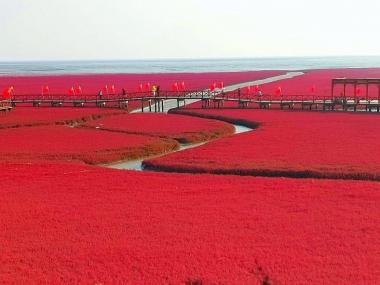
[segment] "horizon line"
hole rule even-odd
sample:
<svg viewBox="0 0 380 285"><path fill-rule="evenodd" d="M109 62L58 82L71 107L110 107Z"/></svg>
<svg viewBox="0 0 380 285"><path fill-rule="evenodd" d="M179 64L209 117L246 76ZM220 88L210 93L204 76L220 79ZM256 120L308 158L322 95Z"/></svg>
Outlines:
<svg viewBox="0 0 380 285"><path fill-rule="evenodd" d="M0 60L0 63L17 63L50 62L91 62L122 61L201 61L224 60L238 60L265 59L279 59L300 58L309 59L316 58L371 58L380 57L380 53L379 55L314 55L296 56L284 55L276 56L272 56L238 57L196 57L172 58L168 57L156 58L144 58L106 59L68 59L28 59L6 60Z"/></svg>

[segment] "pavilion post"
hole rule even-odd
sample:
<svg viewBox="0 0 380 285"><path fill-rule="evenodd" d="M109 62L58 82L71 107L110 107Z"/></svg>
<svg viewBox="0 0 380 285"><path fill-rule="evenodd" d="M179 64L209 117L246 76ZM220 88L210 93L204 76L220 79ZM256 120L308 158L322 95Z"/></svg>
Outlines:
<svg viewBox="0 0 380 285"><path fill-rule="evenodd" d="M343 96L345 100L346 98L346 82L344 82L344 87Z"/></svg>
<svg viewBox="0 0 380 285"><path fill-rule="evenodd" d="M377 105L377 112L379 112L380 110L380 106L379 108L380 104L380 81L378 84L378 90Z"/></svg>

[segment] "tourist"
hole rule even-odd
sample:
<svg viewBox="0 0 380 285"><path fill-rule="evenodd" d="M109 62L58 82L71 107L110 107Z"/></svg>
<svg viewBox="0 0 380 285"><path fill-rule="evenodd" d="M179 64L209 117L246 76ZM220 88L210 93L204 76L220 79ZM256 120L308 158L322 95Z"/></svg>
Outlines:
<svg viewBox="0 0 380 285"><path fill-rule="evenodd" d="M152 93L153 97L156 97L157 87L158 86L154 85L152 87Z"/></svg>

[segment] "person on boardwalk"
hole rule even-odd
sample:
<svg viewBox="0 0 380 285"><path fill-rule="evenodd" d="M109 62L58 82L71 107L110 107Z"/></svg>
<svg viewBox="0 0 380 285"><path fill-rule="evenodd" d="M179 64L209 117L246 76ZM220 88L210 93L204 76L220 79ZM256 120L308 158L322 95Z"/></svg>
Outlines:
<svg viewBox="0 0 380 285"><path fill-rule="evenodd" d="M156 94L158 98L160 95L160 86L158 85L156 89Z"/></svg>
<svg viewBox="0 0 380 285"><path fill-rule="evenodd" d="M153 97L156 97L157 93L156 95L157 91L157 87L158 86L154 85L152 87L152 91L151 89Z"/></svg>
<svg viewBox="0 0 380 285"><path fill-rule="evenodd" d="M258 92L258 96L259 100L261 100L263 95L262 91L260 89Z"/></svg>
<svg viewBox="0 0 380 285"><path fill-rule="evenodd" d="M103 95L103 93L101 89L98 93L99 100L100 99L102 99Z"/></svg>

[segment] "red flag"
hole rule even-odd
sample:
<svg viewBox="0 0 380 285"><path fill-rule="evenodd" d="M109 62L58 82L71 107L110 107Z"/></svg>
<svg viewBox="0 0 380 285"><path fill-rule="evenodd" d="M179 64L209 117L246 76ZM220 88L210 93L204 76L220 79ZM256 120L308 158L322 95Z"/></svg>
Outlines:
<svg viewBox="0 0 380 285"><path fill-rule="evenodd" d="M9 100L7 99L11 99L11 92L10 88L7 88L3 90L3 94L2 94L4 99Z"/></svg>
<svg viewBox="0 0 380 285"><path fill-rule="evenodd" d="M146 83L144 86L144 91L149 92L150 90L150 83Z"/></svg>
<svg viewBox="0 0 380 285"><path fill-rule="evenodd" d="M360 88L356 88L355 93L356 95L360 95L361 93L361 89Z"/></svg>
<svg viewBox="0 0 380 285"><path fill-rule="evenodd" d="M280 87L276 88L275 92L277 96L278 94L279 96L282 95L282 89L283 88Z"/></svg>
<svg viewBox="0 0 380 285"><path fill-rule="evenodd" d="M179 87L177 82L175 82L174 84L173 82L172 89L173 92L178 92L179 91Z"/></svg>
<svg viewBox="0 0 380 285"><path fill-rule="evenodd" d="M5 89L3 93L3 97L7 100L11 99L11 96L14 95L14 88L15 87L11 86L10 87Z"/></svg>
<svg viewBox="0 0 380 285"><path fill-rule="evenodd" d="M224 82L220 82L218 85L219 90L220 89L224 89Z"/></svg>
<svg viewBox="0 0 380 285"><path fill-rule="evenodd" d="M185 91L185 82L181 82L179 90L181 91Z"/></svg>
<svg viewBox="0 0 380 285"><path fill-rule="evenodd" d="M68 95L70 96L74 96L75 95L75 91L74 87L71 87L68 91Z"/></svg>
<svg viewBox="0 0 380 285"><path fill-rule="evenodd" d="M317 93L316 92L316 86L314 85L310 88L310 92L313 94Z"/></svg>
<svg viewBox="0 0 380 285"><path fill-rule="evenodd" d="M3 90L2 95L3 99L7 99L9 95L9 89L7 88Z"/></svg>
<svg viewBox="0 0 380 285"><path fill-rule="evenodd" d="M255 92L261 91L260 90L260 86L258 85L257 84L254 88Z"/></svg>
<svg viewBox="0 0 380 285"><path fill-rule="evenodd" d="M76 95L82 95L82 90L81 86L77 86L77 88L75 90Z"/></svg>
<svg viewBox="0 0 380 285"><path fill-rule="evenodd" d="M47 86L43 86L42 89L42 95L49 94L50 93L49 86L45 85Z"/></svg>
<svg viewBox="0 0 380 285"><path fill-rule="evenodd" d="M143 84L141 84L143 83L139 84L138 88L138 92L143 92Z"/></svg>
<svg viewBox="0 0 380 285"><path fill-rule="evenodd" d="M214 83L210 85L210 89L212 92L215 91L216 87L216 83Z"/></svg>
<svg viewBox="0 0 380 285"><path fill-rule="evenodd" d="M103 93L107 95L109 94L108 85L105 85L103 88Z"/></svg>
<svg viewBox="0 0 380 285"><path fill-rule="evenodd" d="M251 86L247 86L246 89L246 94L250 94L251 92Z"/></svg>
<svg viewBox="0 0 380 285"><path fill-rule="evenodd" d="M113 85L112 84L110 90L111 88L110 93L110 94L115 95L116 91L115 93L115 86Z"/></svg>

